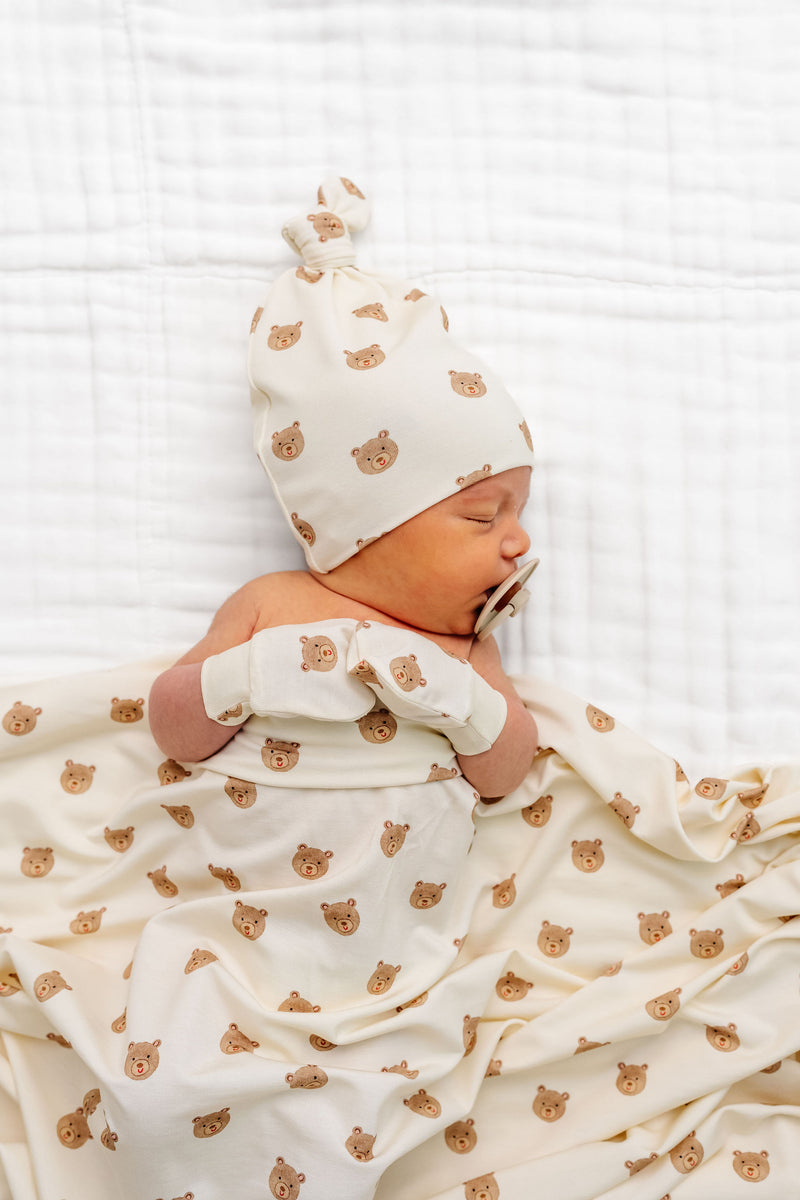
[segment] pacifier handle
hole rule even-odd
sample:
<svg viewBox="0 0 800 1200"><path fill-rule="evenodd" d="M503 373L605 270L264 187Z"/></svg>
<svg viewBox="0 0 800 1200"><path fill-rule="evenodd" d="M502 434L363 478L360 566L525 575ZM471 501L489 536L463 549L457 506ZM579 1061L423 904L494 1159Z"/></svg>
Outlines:
<svg viewBox="0 0 800 1200"><path fill-rule="evenodd" d="M524 585L539 564L540 559L536 558L522 565L495 589L486 602L477 619L474 629L475 636L482 641L507 618L515 615L522 610L530 597L530 593L524 589Z"/></svg>

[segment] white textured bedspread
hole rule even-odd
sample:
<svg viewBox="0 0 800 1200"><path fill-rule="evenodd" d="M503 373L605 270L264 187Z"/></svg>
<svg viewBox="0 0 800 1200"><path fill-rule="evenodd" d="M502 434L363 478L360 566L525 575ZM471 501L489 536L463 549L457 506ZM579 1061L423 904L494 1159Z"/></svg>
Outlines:
<svg viewBox="0 0 800 1200"><path fill-rule="evenodd" d="M250 317L268 282L289 262L278 231L319 179L334 171L360 181L374 198L374 218L358 253L441 294L457 334L505 378L533 430L538 463L528 524L541 562L532 605L504 634L508 664L587 694L703 773L718 774L729 762L794 753L800 712L798 526L800 233L800 11L786 0L721 0L410 3L322 0L44 0L0 10L0 143L4 171L0 249L3 563L1 672L18 680L127 661L192 644L224 597L250 577L298 562L251 449L244 358Z"/></svg>

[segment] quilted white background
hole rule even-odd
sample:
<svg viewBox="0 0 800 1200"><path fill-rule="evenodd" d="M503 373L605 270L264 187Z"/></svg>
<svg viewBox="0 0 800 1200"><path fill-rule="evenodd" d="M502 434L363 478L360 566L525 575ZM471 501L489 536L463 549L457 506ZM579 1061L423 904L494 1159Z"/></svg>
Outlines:
<svg viewBox="0 0 800 1200"><path fill-rule="evenodd" d="M720 774L735 761L782 758L800 750L800 338L800 9L784 0L528 0L524 2L340 0L13 0L0 8L1 309L2 677L21 681L161 654L176 656L200 637L221 601L249 577L300 563L251 448L244 350L251 316L268 282L292 260L279 232L284 219L315 201L318 181L332 171L350 176L373 198L373 223L358 239L361 265L391 269L440 294L456 337L472 345L504 378L526 413L539 458L528 519L539 567L529 608L502 635L507 665L570 687L705 774Z"/></svg>

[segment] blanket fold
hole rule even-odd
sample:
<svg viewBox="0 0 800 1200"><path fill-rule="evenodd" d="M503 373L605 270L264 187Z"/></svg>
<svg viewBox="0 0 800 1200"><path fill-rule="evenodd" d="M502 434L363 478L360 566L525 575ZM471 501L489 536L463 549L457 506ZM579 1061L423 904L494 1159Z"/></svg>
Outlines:
<svg viewBox="0 0 800 1200"><path fill-rule="evenodd" d="M679 764L591 704L538 679L515 681L539 725L541 745L524 786L494 805L482 804L459 772L449 739L397 713L382 740L354 714L325 723L305 714L248 718L227 748L205 764L164 761L146 727L146 696L163 663L152 662L16 688L3 697L0 875L0 1195L15 1200L79 1200L252 1197L499 1200L686 1197L789 1196L797 1189L800 1121L800 765L747 766L725 778L687 780ZM302 670L304 646L291 631L298 689L330 687L334 670ZM409 642L425 682L435 676Z"/></svg>

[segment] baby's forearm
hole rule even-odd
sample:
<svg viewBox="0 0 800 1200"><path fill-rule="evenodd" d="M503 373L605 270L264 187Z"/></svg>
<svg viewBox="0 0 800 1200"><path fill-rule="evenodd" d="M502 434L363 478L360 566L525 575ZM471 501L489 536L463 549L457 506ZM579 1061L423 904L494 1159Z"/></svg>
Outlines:
<svg viewBox="0 0 800 1200"><path fill-rule="evenodd" d="M507 716L503 729L489 750L476 755L458 755L458 762L466 778L484 799L496 799L508 794L521 784L530 767L538 746L538 730L534 718L524 705L504 671L495 641L491 638L473 644L469 660L475 670L507 700Z"/></svg>
<svg viewBox="0 0 800 1200"><path fill-rule="evenodd" d="M226 726L209 718L206 712L201 687L202 662L174 665L158 677L152 686L148 708L151 731L158 746L163 753L179 762L196 762L205 759L223 747L239 729L238 725Z"/></svg>

